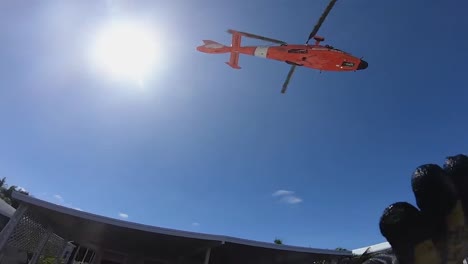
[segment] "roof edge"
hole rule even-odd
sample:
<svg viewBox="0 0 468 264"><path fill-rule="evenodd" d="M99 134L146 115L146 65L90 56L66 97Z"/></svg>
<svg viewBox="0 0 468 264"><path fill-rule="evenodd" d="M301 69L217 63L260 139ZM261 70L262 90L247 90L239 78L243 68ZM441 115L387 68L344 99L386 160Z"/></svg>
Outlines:
<svg viewBox="0 0 468 264"><path fill-rule="evenodd" d="M267 248L279 250L286 250L307 253L311 253L327 255L344 256L352 256L352 253L349 251L341 251L330 249L324 249L305 247L287 245L270 243L251 240L241 238L229 237L225 236L225 242L245 245L252 246Z"/></svg>
<svg viewBox="0 0 468 264"><path fill-rule="evenodd" d="M39 199L28 195L22 194L18 192L13 192L12 196L14 199L27 204L44 208L77 217L82 218L93 221L100 222L107 224L125 228L134 229L142 231L182 237L189 238L205 240L211 240L220 241L219 237L215 237L210 235L199 233L192 232L188 231L182 231L165 228L158 227L122 220L100 215L95 214L70 208L66 207Z"/></svg>
<svg viewBox="0 0 468 264"><path fill-rule="evenodd" d="M251 240L227 236L201 233L165 228L116 219L66 207L42 200L37 198L14 191L12 195L13 199L17 200L23 203L45 208L51 210L57 211L61 213L93 221L101 222L107 224L125 228L140 230L141 231L188 238L220 242L221 244L226 242L236 244L280 250L301 252L305 253L329 255L342 256L352 256L351 252L333 250L284 245L280 245L272 243Z"/></svg>
<svg viewBox="0 0 468 264"><path fill-rule="evenodd" d="M391 249L391 245L387 242L383 242L381 243L376 244L369 246L360 248L352 250L352 253L357 255L361 255L362 254L366 251L369 253L375 253Z"/></svg>

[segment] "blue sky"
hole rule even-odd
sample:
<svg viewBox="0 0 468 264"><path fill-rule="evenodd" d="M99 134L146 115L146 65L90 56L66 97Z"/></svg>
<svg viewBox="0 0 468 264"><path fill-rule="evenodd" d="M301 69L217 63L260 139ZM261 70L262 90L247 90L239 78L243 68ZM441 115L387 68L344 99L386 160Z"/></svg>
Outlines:
<svg viewBox="0 0 468 264"><path fill-rule="evenodd" d="M468 85L465 62L468 58L466 1L339 1L319 33L325 37L326 43L347 51L370 62L368 70L348 73L324 73L302 68L298 69L285 96L279 91L290 66L283 63L242 56L239 65L244 69L236 71L224 64L229 56L198 53L195 49L205 38L229 44L231 38L224 30L232 28L281 39L291 43L303 43L326 5L327 1L189 1L36 1L4 1L0 5L0 175L8 178L8 182L25 188L37 197L94 213L152 225L268 241L281 237L287 244L325 248L355 248L384 241L378 230L379 215L388 204L401 200L413 201L409 177L416 166L426 162L442 163L445 156L466 152ZM92 33L99 24L122 17L148 19L159 36L160 62L142 89L133 83L112 80L93 70L87 58ZM246 39L246 44L266 44ZM282 196L272 195L281 189Z"/></svg>

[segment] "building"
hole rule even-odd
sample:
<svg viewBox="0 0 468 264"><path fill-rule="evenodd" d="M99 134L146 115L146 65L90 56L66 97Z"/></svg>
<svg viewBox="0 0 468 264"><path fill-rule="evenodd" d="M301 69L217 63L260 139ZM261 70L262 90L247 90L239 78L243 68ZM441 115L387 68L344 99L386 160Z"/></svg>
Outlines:
<svg viewBox="0 0 468 264"><path fill-rule="evenodd" d="M352 250L352 253L356 255L361 255L365 253L368 254L374 254L387 253L391 254L392 253L392 249L391 246L388 242L385 242L381 243Z"/></svg>
<svg viewBox="0 0 468 264"><path fill-rule="evenodd" d="M356 255L361 255L365 253L374 256L378 256L379 254L386 255L393 255L392 249L390 244L387 242L377 244L352 250L352 253ZM379 264L380 263L386 263L385 261L389 259L385 257L381 257ZM463 260L463 264L468 264L468 258L467 258ZM392 262L387 262L390 263Z"/></svg>
<svg viewBox="0 0 468 264"><path fill-rule="evenodd" d="M30 196L15 192L12 197L21 203L17 210L12 214L10 209L9 219L0 233L0 264L26 263L33 264L39 263L82 264L214 264L295 264L332 263L336 264L351 257L352 252L291 246L260 242L226 236L197 233L163 228L139 224L105 217L64 207L34 198Z"/></svg>

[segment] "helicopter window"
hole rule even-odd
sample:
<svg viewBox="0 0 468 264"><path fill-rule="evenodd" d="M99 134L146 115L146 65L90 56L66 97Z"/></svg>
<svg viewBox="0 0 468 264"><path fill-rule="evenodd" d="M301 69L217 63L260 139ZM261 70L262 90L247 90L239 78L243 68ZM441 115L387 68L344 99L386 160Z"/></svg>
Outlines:
<svg viewBox="0 0 468 264"><path fill-rule="evenodd" d="M343 51L334 47L329 45L325 45L326 48L337 51L343 52Z"/></svg>
<svg viewBox="0 0 468 264"><path fill-rule="evenodd" d="M345 62L347 61L343 62L341 66L348 67L353 67L355 64L352 62Z"/></svg>
<svg viewBox="0 0 468 264"><path fill-rule="evenodd" d="M307 53L307 50L305 49L292 49L288 50L288 53L299 53L303 54Z"/></svg>

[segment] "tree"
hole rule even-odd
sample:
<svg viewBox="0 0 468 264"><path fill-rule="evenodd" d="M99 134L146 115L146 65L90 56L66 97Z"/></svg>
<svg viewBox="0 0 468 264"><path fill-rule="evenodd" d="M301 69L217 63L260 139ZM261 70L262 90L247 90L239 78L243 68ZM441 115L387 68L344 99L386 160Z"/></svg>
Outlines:
<svg viewBox="0 0 468 264"><path fill-rule="evenodd" d="M19 204L19 203L12 198L12 194L15 190L23 194L28 195L29 195L29 193L23 189L19 188L15 185L9 186L6 183L6 179L5 177L1 179L0 180L0 198L10 205L14 208L18 208Z"/></svg>
<svg viewBox="0 0 468 264"><path fill-rule="evenodd" d="M275 244L283 244L283 241L280 239L276 238L274 241Z"/></svg>
<svg viewBox="0 0 468 264"><path fill-rule="evenodd" d="M0 188L1 188L6 185L6 177L3 177L0 181Z"/></svg>

